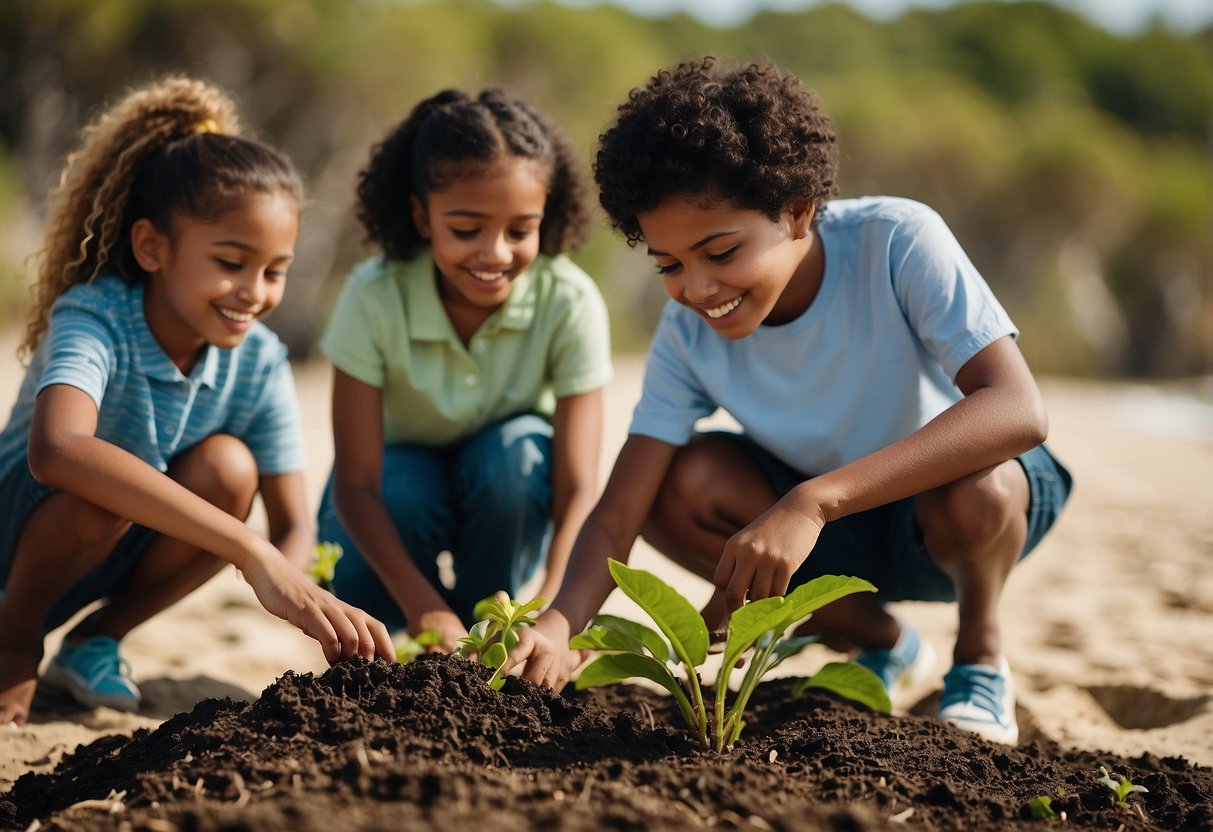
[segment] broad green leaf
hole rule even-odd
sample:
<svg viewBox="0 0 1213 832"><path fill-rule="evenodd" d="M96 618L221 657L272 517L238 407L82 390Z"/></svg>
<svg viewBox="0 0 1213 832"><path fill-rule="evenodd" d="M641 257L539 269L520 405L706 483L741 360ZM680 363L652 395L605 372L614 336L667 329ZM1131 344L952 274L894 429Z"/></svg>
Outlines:
<svg viewBox="0 0 1213 832"><path fill-rule="evenodd" d="M793 697L799 696L809 687L823 688L882 713L890 713L892 708L890 699L882 681L874 672L854 662L832 662L823 667L811 677L796 684L792 691Z"/></svg>
<svg viewBox="0 0 1213 832"><path fill-rule="evenodd" d="M457 646L462 654L466 657L473 653L478 653L484 650L490 637L489 632L490 621L486 619L478 622L471 627L468 636L457 639Z"/></svg>
<svg viewBox="0 0 1213 832"><path fill-rule="evenodd" d="M638 639L646 646L651 654L660 661L670 661L674 659L670 646L661 634L646 625L616 616L607 614L599 614L590 620L590 626L600 626Z"/></svg>
<svg viewBox="0 0 1213 832"><path fill-rule="evenodd" d="M646 678L666 689L674 698L688 726L694 729L697 723L687 694L665 664L651 657L627 653L602 655L582 669L575 683L576 689L580 690L613 684L631 678Z"/></svg>
<svg viewBox="0 0 1213 832"><path fill-rule="evenodd" d="M505 663L508 655L508 649L500 642L496 642L485 650L481 656L481 662L486 665L493 668L498 669Z"/></svg>
<svg viewBox="0 0 1213 832"><path fill-rule="evenodd" d="M517 607L514 614L516 619L520 619L524 616L541 609L547 603L547 599L541 598L536 598L528 602ZM532 621L535 616L531 616Z"/></svg>
<svg viewBox="0 0 1213 832"><path fill-rule="evenodd" d="M698 612L682 595L654 575L643 570L633 569L612 558L609 562L610 571L620 589L650 616L666 636L678 657L688 668L688 673L703 663L706 658L709 639L707 628Z"/></svg>
<svg viewBox="0 0 1213 832"><path fill-rule="evenodd" d="M729 618L726 643L722 661L724 665L731 667L745 650L752 646L756 640L776 626L785 616L786 598L777 596L751 602L735 610Z"/></svg>
<svg viewBox="0 0 1213 832"><path fill-rule="evenodd" d="M788 627L806 617L813 612L838 599L857 592L876 592L876 587L868 581L855 577L836 575L823 575L796 587L784 597L788 604L786 615L779 631L780 635Z"/></svg>
<svg viewBox="0 0 1213 832"><path fill-rule="evenodd" d="M504 611L495 596L489 596L479 601L474 605L473 612L473 618L478 621L501 616Z"/></svg>
<svg viewBox="0 0 1213 832"><path fill-rule="evenodd" d="M514 629L510 628L505 630L499 643L503 645L507 652L513 650L518 642L518 636Z"/></svg>
<svg viewBox="0 0 1213 832"><path fill-rule="evenodd" d="M638 639L624 633L612 630L602 626L592 626L585 631L572 637L569 642L569 647L575 649L587 649L599 651L621 651L643 656L648 654L646 645Z"/></svg>

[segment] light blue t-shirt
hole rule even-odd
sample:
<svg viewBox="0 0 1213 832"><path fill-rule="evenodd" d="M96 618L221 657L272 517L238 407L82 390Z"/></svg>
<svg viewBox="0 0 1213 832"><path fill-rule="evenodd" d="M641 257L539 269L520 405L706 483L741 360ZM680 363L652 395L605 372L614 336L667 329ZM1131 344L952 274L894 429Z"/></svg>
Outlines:
<svg viewBox="0 0 1213 832"><path fill-rule="evenodd" d="M229 350L207 345L189 376L182 374L149 331L143 309L144 284L130 284L112 275L70 288L52 306L48 330L32 359L8 422L0 436L0 479L26 458L34 404L38 392L53 384L66 384L86 392L98 407L96 436L121 447L162 472L172 458L213 434L225 433L240 439L251 449L261 475L274 475L303 470L304 462L299 415L293 379L285 349L276 336L262 324L255 324L238 347Z"/></svg>
<svg viewBox="0 0 1213 832"><path fill-rule="evenodd" d="M761 326L748 337L733 341L716 334L697 313L673 301L666 306L647 358L643 389L629 432L681 446L691 438L696 421L722 408L738 421L748 436L790 466L811 476L828 472L905 438L964 396L954 383L955 374L979 351L1001 337L1019 333L937 212L912 200L884 197L830 201L815 227L825 251L825 272L819 294L800 317L782 326Z"/></svg>

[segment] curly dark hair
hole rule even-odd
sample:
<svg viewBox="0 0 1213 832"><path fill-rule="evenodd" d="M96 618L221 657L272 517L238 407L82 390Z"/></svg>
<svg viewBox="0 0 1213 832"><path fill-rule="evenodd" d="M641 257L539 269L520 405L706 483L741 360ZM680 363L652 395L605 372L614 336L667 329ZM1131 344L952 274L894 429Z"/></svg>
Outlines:
<svg viewBox="0 0 1213 832"><path fill-rule="evenodd" d="M837 156L836 139L831 122L820 109L817 98L795 78L770 65L733 66L711 56L655 73L642 88L633 89L618 109L616 120L600 137L594 170L602 206L614 227L634 246L642 237L636 215L655 208L664 197L674 194L701 194L710 199L723 199L743 209L758 209L774 219L797 199L811 199L819 211L829 197L836 194Z"/></svg>
<svg viewBox="0 0 1213 832"><path fill-rule="evenodd" d="M359 173L357 212L368 242L378 245L389 258L407 260L416 254L427 244L414 224L409 198L410 194L425 202L428 193L441 189L459 177L478 174L487 164L506 156L539 161L547 166L551 175L540 233L540 251L551 256L581 246L589 229L590 209L587 182L577 164L573 147L561 130L527 103L507 96L500 88L487 88L475 100L460 90L448 89L420 102L372 151L368 165Z"/></svg>

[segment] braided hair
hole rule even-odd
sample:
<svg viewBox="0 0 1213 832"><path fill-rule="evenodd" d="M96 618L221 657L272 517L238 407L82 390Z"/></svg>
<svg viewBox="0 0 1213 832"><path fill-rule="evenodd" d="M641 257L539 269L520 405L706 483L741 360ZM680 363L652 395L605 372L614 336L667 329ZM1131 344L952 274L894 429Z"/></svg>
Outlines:
<svg viewBox="0 0 1213 832"><path fill-rule="evenodd" d="M420 102L372 151L368 165L360 172L357 189L357 214L369 242L380 247L387 258L408 260L427 245L414 223L409 198L413 195L424 204L427 194L442 189L458 178L475 175L496 160L510 157L540 162L549 174L548 193L539 232L541 253L553 255L579 247L588 232L590 212L585 181L578 168L573 148L564 133L527 103L507 96L499 88L488 88L473 99L460 90L448 89Z"/></svg>

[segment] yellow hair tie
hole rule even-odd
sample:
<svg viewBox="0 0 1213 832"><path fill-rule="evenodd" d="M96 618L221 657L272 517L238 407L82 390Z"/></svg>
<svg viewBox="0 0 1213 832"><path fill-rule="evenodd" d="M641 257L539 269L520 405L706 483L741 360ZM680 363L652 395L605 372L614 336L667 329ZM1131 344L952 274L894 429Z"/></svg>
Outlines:
<svg viewBox="0 0 1213 832"><path fill-rule="evenodd" d="M198 122L193 126L192 131L194 133L218 133L218 126L214 120L210 118L207 118Z"/></svg>

